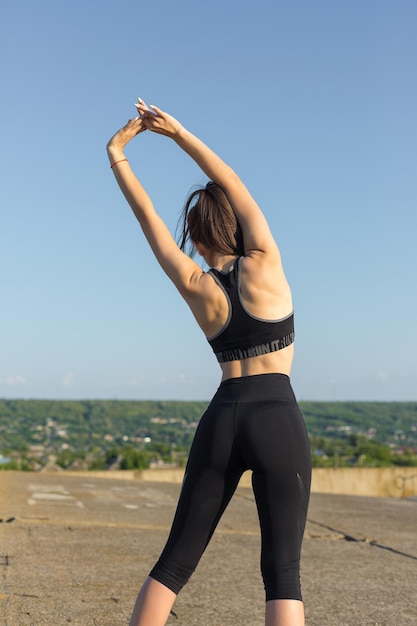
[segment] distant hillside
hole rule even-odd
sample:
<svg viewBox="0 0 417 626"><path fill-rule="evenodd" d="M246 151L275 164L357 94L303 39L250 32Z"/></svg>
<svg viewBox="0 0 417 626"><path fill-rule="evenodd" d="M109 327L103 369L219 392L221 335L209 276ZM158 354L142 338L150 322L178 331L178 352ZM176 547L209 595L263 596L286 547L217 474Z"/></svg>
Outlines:
<svg viewBox="0 0 417 626"><path fill-rule="evenodd" d="M206 402L146 401L65 401L43 400L0 400L0 447L15 449L24 444L31 445L43 443L58 439L65 441L75 449L79 449L106 441L120 442L148 437L158 439L163 442L188 445L200 416L207 406Z"/></svg>
<svg viewBox="0 0 417 626"><path fill-rule="evenodd" d="M184 461L199 419L207 406L207 402L153 401L99 401L0 400L0 456L19 459L37 459L41 464L55 456L64 468L77 458L82 458L91 467L106 466L112 457L129 456L131 465L137 466L159 460ZM417 462L417 403L401 402L382 403L370 402L301 402L300 406L304 414L312 445L313 454L317 463L328 462L334 456L343 457L348 464L359 463L360 458L370 464L375 457L382 463L391 463L391 453L396 455L396 462L400 462L399 455L403 455L403 464ZM140 450L142 457L133 458Z"/></svg>
<svg viewBox="0 0 417 626"><path fill-rule="evenodd" d="M310 435L318 435L337 436L341 433L349 431L371 435L381 443L396 441L402 437L412 445L417 445L417 402L301 402L300 406L303 412Z"/></svg>

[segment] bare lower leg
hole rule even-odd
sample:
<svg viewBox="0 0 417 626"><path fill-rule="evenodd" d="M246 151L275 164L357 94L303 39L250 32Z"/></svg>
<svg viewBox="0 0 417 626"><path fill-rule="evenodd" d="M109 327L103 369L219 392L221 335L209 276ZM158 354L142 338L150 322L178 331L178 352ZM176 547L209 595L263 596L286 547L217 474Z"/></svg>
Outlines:
<svg viewBox="0 0 417 626"><path fill-rule="evenodd" d="M304 626L304 607L302 602L297 600L271 600L266 603L265 618L265 626Z"/></svg>
<svg viewBox="0 0 417 626"><path fill-rule="evenodd" d="M128 626L164 626L167 620L177 595L164 585L153 579L148 577L142 587L138 594L132 615Z"/></svg>

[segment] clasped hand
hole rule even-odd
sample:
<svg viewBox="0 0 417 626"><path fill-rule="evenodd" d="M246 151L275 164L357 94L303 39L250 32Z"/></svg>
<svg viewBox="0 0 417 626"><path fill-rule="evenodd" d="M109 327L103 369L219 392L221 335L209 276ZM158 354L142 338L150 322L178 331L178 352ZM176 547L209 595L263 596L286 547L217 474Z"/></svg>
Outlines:
<svg viewBox="0 0 417 626"><path fill-rule="evenodd" d="M126 144L137 135L146 130L147 130L170 137L174 137L181 129L181 125L174 117L154 106L148 107L142 99L138 98L138 102L135 103L139 116L132 119L111 138L107 145L108 148L123 149Z"/></svg>

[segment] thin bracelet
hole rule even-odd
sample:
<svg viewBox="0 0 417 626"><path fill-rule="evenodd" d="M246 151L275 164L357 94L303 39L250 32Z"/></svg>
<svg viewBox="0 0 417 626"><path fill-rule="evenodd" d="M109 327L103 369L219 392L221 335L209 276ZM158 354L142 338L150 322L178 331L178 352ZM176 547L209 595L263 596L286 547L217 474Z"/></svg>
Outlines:
<svg viewBox="0 0 417 626"><path fill-rule="evenodd" d="M120 160L114 162L114 163L110 165L110 168L112 168L117 164L124 161L129 161L127 160L129 159L125 158Z"/></svg>

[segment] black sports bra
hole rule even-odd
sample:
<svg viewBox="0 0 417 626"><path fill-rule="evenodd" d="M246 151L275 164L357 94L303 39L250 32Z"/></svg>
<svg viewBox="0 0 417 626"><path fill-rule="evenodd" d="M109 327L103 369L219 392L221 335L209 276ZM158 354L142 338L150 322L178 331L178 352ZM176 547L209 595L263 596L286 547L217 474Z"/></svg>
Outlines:
<svg viewBox="0 0 417 626"><path fill-rule="evenodd" d="M226 274L212 267L209 272L224 291L229 303L229 316L225 325L215 336L207 338L219 363L250 358L280 350L288 346L294 342L294 317L293 313L279 320L266 320L253 316L245 308L240 297L240 264L241 258L239 258Z"/></svg>

